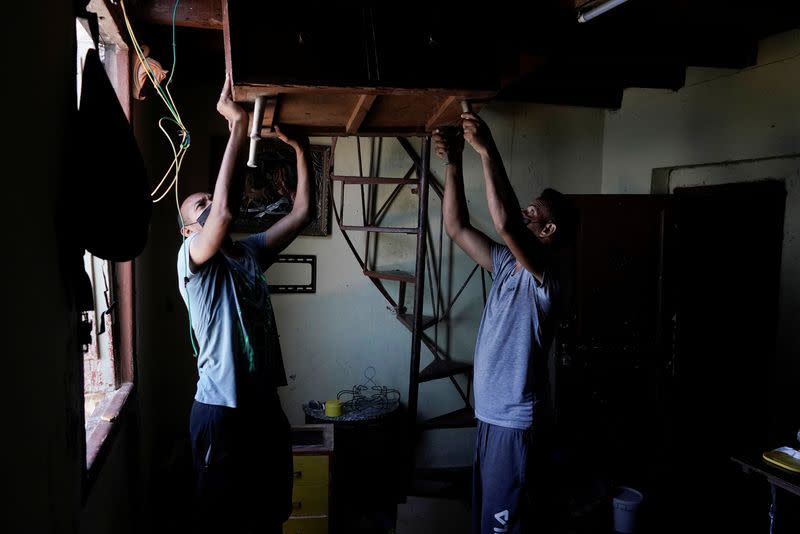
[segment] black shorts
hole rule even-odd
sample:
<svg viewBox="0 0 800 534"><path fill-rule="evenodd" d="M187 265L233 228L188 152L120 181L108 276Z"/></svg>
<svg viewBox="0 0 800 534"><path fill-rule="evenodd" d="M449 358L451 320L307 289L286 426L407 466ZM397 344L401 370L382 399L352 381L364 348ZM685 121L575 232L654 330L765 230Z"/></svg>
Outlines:
<svg viewBox="0 0 800 534"><path fill-rule="evenodd" d="M232 408L193 402L190 419L192 457L196 483L198 506L195 517L202 530L222 532L235 532L248 530L269 531L278 528L290 516L293 473L290 426L276 395L274 399L256 408Z"/></svg>

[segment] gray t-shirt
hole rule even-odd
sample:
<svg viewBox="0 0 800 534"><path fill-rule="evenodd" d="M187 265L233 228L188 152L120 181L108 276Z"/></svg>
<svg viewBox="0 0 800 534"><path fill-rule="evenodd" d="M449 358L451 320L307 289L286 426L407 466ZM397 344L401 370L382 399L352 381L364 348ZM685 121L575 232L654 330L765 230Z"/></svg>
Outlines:
<svg viewBox="0 0 800 534"><path fill-rule="evenodd" d="M536 401L542 401L547 387L547 362L548 352L556 327L554 304L560 289L554 267L547 267L541 284L524 268L514 274L516 260L508 247L494 243L491 249L493 268L493 283L487 299L478 333L474 361L474 392L476 417L486 423L516 429L527 429L532 426Z"/></svg>
<svg viewBox="0 0 800 534"><path fill-rule="evenodd" d="M198 380L195 400L207 404L236 408L249 401L256 401L279 386L286 385L286 378L274 315L264 272L270 263L266 255L266 235L256 234L238 242L243 252L241 258L235 259L227 256L220 251L206 262L193 274L188 267L188 248L196 234L187 239L178 252L177 264L179 289L191 316L191 321L198 344Z"/></svg>

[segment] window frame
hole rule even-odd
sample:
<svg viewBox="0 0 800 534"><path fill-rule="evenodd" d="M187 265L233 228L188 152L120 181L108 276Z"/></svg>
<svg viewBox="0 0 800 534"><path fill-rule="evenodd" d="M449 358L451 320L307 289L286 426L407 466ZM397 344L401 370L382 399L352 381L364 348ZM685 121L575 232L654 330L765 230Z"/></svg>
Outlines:
<svg viewBox="0 0 800 534"><path fill-rule="evenodd" d="M118 262L108 261L109 287L116 300L116 307L112 313L113 340L115 356L115 375L116 389L108 394L94 411L99 420L90 432L85 431L86 414L81 401L81 422L85 436L85 453L83 457L83 501L85 502L94 483L102 470L122 423L133 409L131 399L135 398L135 324L134 261ZM104 0L93 0L88 9L96 9L97 13L76 13L76 20L97 16L100 38L105 44L105 54L104 67L128 121L131 122L131 75L130 50L127 40L118 29L118 25ZM81 387L79 392L83 398L85 388Z"/></svg>

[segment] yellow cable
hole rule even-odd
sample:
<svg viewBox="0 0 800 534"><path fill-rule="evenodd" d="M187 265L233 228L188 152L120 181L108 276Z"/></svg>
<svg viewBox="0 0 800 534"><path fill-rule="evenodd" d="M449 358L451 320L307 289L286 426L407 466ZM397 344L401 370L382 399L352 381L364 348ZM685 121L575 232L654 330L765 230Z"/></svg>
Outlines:
<svg viewBox="0 0 800 534"><path fill-rule="evenodd" d="M159 128L163 132L171 146L173 154L173 162L167 170L164 176L157 186L155 187L151 193L151 197L156 195L161 186L164 182L172 169L177 163L177 153L175 149L175 145L169 135L164 129L162 125L163 118L160 119L158 124Z"/></svg>
<svg viewBox="0 0 800 534"><path fill-rule="evenodd" d="M124 0L120 0L120 5L122 9L124 20L137 56L145 71L146 75L155 88L157 93L169 110L185 139L188 132L181 119L168 88L162 88L153 71L134 33L124 5ZM155 196L169 175L171 170L175 167L175 177L160 197L152 202L156 203L162 200L174 185L177 193L177 185L181 164L189 145L181 144L179 150L175 150L175 145L170 136L162 126L163 118L157 123L169 142L173 153L173 161L158 184L151 193L151 197ZM176 204L178 199L176 195Z"/></svg>
<svg viewBox="0 0 800 534"><path fill-rule="evenodd" d="M180 211L178 182L183 159L190 145L190 139L188 130L183 123L173 99L168 89L169 81L163 89L157 79L135 36L125 9L124 0L119 0L128 32L140 63L143 67L148 78L153 85L160 97L171 113L175 122L181 130L182 141L179 149L176 153L174 142L163 127L162 122L166 117L159 119L158 125L169 141L173 154L173 161L160 182L152 192L151 197L160 189L173 167L175 168L175 177L162 195L152 202L156 203L162 200L174 185L176 206L181 222L181 231L184 247L184 257L188 267L188 252L185 246L186 238L183 232L185 222ZM188 289L186 289L186 299L189 316L190 339L196 358L198 353L194 338L191 332L192 314L189 299ZM175 45L174 38L175 12L173 9L173 58ZM175 7L177 10L177 0Z"/></svg>
<svg viewBox="0 0 800 534"><path fill-rule="evenodd" d="M185 149L181 148L181 149L176 157L177 163L175 173L175 177L163 194L157 199L152 202L156 203L160 201L169 193L173 186L176 186L177 191L177 184L179 176L180 169L183 158L186 153Z"/></svg>
<svg viewBox="0 0 800 534"><path fill-rule="evenodd" d="M171 170L176 165L176 161L174 158L171 164L167 170L159 183L153 190L151 193L151 197L155 196L162 185L169 175Z"/></svg>
<svg viewBox="0 0 800 534"><path fill-rule="evenodd" d="M179 150L176 153L174 144L167 134L159 120L159 127L167 136L168 141L169 141L173 151L173 162L170 169L175 165L175 178L160 197L152 202L156 203L162 200L168 193L173 186L176 186L178 180L180 169L180 165L188 147L181 145ZM155 196L155 190L154 193L150 195Z"/></svg>

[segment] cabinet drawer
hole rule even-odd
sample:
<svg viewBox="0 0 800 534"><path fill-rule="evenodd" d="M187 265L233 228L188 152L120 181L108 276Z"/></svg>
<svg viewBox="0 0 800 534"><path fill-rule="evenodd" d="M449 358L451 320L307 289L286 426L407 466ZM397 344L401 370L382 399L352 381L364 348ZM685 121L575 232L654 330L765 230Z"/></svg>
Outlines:
<svg viewBox="0 0 800 534"><path fill-rule="evenodd" d="M328 485L320 485L318 486L294 486L292 494L292 516L315 516L328 514Z"/></svg>
<svg viewBox="0 0 800 534"><path fill-rule="evenodd" d="M324 455L295 455L293 458L294 466L293 470L294 474L294 486L323 485L327 485L328 481L329 469L328 456Z"/></svg>
<svg viewBox="0 0 800 534"><path fill-rule="evenodd" d="M283 534L328 534L328 521L326 517L321 518L291 518L283 524Z"/></svg>

